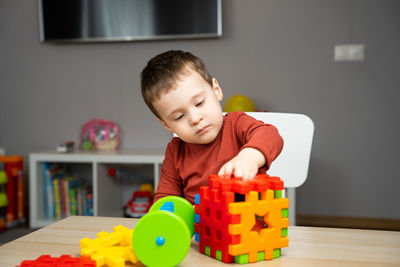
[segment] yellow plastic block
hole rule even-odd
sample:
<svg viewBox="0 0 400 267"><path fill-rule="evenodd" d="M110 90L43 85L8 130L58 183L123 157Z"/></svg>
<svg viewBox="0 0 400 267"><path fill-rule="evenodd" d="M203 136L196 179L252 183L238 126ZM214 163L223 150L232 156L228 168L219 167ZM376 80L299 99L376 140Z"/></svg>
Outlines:
<svg viewBox="0 0 400 267"><path fill-rule="evenodd" d="M241 244L229 245L229 253L234 256L248 254L248 262L258 262L258 252L264 252L264 259L269 260L273 258L273 253L274 249L280 248L288 246L288 237L281 237L281 228L288 228L289 222L288 218L281 218L281 209L288 208L289 202L287 198L274 199L274 190L270 189L261 194L261 199L259 199L259 194L255 191L250 191L245 197L245 202L229 203L229 213L234 215L241 214L241 220L239 224L229 224L229 234L234 235L240 235ZM268 226L264 228L257 227L256 216L263 218L264 222Z"/></svg>
<svg viewBox="0 0 400 267"><path fill-rule="evenodd" d="M139 261L134 253L133 249L132 242L133 229L131 230L121 225L117 225L119 226L114 227L114 231L110 233L103 231L97 234L97 238L95 239L83 238L85 239L80 240L81 254L83 256L90 256L92 260L96 260L97 266L107 265L111 267L121 267L125 266L125 262L129 261L133 263L137 263Z"/></svg>

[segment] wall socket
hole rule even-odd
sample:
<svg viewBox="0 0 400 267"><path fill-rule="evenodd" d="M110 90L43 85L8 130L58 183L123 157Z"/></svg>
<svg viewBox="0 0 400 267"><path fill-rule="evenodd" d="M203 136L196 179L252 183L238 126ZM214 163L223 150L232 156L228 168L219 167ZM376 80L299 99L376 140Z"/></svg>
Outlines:
<svg viewBox="0 0 400 267"><path fill-rule="evenodd" d="M364 44L349 44L345 45L335 45L334 50L334 61L363 61L364 59L364 53L365 49L364 48Z"/></svg>

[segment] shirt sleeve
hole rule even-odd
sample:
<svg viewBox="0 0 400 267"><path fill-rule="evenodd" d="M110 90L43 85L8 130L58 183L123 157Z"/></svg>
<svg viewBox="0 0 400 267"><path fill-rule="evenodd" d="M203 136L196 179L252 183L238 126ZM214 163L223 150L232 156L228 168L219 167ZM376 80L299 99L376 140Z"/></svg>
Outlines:
<svg viewBox="0 0 400 267"><path fill-rule="evenodd" d="M161 174L157 188L154 197L154 203L161 198L172 195L179 196L183 196L182 190L183 188L182 179L179 177L175 162L176 162L175 157L176 157L179 145L179 141L174 138L168 145L166 150L164 159L163 164L161 170Z"/></svg>
<svg viewBox="0 0 400 267"><path fill-rule="evenodd" d="M264 172L269 169L272 162L277 158L281 151L283 147L283 140L278 131L276 127L270 124L265 124L264 122L257 120L250 116L244 113L241 113L237 120L235 129L237 136L244 145L242 146L241 150L248 147L254 148L259 150L264 155L266 162L265 166L260 168Z"/></svg>

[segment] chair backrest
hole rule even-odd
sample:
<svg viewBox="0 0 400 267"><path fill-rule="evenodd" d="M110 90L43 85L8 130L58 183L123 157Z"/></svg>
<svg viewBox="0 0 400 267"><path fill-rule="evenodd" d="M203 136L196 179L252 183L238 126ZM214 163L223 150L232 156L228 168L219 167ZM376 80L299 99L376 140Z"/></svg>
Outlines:
<svg viewBox="0 0 400 267"><path fill-rule="evenodd" d="M314 125L312 120L307 115L300 114L265 112L247 112L247 114L265 123L274 125L278 130L284 141L284 146L281 153L271 165L269 170L266 172L271 176L278 176L283 180L286 188L294 188L303 184L307 177L314 130Z"/></svg>

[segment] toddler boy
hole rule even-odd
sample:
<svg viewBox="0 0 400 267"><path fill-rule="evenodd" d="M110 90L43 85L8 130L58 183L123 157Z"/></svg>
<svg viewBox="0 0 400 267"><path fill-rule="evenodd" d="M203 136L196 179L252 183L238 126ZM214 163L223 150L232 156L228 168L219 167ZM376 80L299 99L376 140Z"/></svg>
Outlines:
<svg viewBox="0 0 400 267"><path fill-rule="evenodd" d="M223 115L220 102L223 98L222 90L216 79L211 77L201 59L188 52L170 50L151 59L141 73L141 84L143 98L160 123L171 133L175 133L179 136L172 139L167 146L163 163L160 180L154 197L154 201L169 195L174 195L184 197L193 204L195 195L199 193L199 186L208 185L209 174L217 174L228 177L233 176L251 180L258 173L265 173L274 159L280 154L284 142L275 127L256 120L242 112L233 112Z"/></svg>

